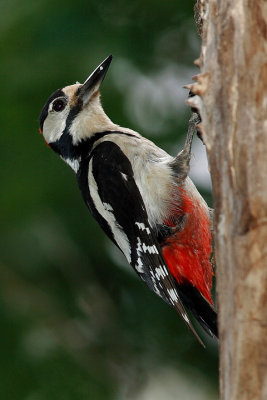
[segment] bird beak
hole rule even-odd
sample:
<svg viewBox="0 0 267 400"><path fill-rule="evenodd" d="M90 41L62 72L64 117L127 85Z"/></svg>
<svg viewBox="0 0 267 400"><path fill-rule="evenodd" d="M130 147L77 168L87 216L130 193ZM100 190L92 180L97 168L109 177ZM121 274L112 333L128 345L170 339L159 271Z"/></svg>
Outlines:
<svg viewBox="0 0 267 400"><path fill-rule="evenodd" d="M82 85L79 89L77 94L80 99L82 100L84 106L85 105L86 105L94 93L97 92L100 86L104 79L109 67L112 60L112 55L109 55L91 74Z"/></svg>

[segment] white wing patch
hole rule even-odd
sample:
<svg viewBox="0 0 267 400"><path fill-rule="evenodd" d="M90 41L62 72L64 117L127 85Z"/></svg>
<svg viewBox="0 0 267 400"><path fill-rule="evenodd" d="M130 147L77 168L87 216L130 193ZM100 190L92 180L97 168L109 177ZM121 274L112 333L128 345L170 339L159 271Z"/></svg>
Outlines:
<svg viewBox="0 0 267 400"><path fill-rule="evenodd" d="M143 263L141 257L141 253L158 254L160 253L155 245L146 245L143 240L142 242L140 238L141 237L137 237L137 247L136 251L137 251L138 258L136 266L136 270L140 273L144 273L143 267ZM161 293L158 288L158 284L162 289L162 285L161 278L167 277L168 272L165 266L160 265L155 269L155 273L151 268L150 272L151 278L153 285L153 290L161 297ZM145 232L149 236L151 235L151 231L149 226L145 226L144 222L134 222L138 227L140 231Z"/></svg>
<svg viewBox="0 0 267 400"><path fill-rule="evenodd" d="M136 249L138 257L137 261L137 265L136 263L135 267L137 271L137 272L142 273L140 274L144 273L143 264L141 257L141 255L142 251L143 253L141 240L138 236L137 239L137 249Z"/></svg>
<svg viewBox="0 0 267 400"><path fill-rule="evenodd" d="M103 205L106 211L113 211L113 209L111 205L107 203L103 202Z"/></svg>
<svg viewBox="0 0 267 400"><path fill-rule="evenodd" d="M146 233L149 234L151 233L150 228L145 226L145 225L144 223L136 222L135 224L137 225L139 229L143 231L146 230Z"/></svg>
<svg viewBox="0 0 267 400"><path fill-rule="evenodd" d="M138 256L137 263L135 266L136 270L140 273L144 273L142 258L141 257L141 253L158 254L160 254L159 253L155 245L147 245L142 241L141 241L140 237L137 237L137 246L136 250ZM151 231L149 227L146 227L144 223L140 222L135 222L135 223L142 232L145 231L147 235L151 235ZM151 271L152 276L152 280L154 283L155 277L154 275Z"/></svg>
<svg viewBox="0 0 267 400"><path fill-rule="evenodd" d="M157 249L155 245L151 246L146 246L145 242L144 244L143 242L142 247L144 253L148 252L150 254L159 254Z"/></svg>
<svg viewBox="0 0 267 400"><path fill-rule="evenodd" d="M146 244L141 241L140 237L137 237L137 247L136 249L138 257L137 263L135 267L139 273L143 273L144 272L143 267L143 263L141 259L141 253L158 254L159 254L157 249L155 245L151 246L147 246Z"/></svg>
<svg viewBox="0 0 267 400"><path fill-rule="evenodd" d="M175 291L177 290L172 289L168 289L168 293L170 297L170 298L173 302L174 303L180 300L179 299L177 292Z"/></svg>
<svg viewBox="0 0 267 400"><path fill-rule="evenodd" d="M155 269L155 275L158 280L162 279L160 278L165 278L168 274L165 266L160 266L156 268Z"/></svg>
<svg viewBox="0 0 267 400"><path fill-rule="evenodd" d="M157 286L155 279L155 277L152 271L151 272L151 279L153 283L155 293L161 297L162 297L162 295L160 291Z"/></svg>
<svg viewBox="0 0 267 400"><path fill-rule="evenodd" d="M187 323L190 324L190 321L186 313L183 313L182 316Z"/></svg>
<svg viewBox="0 0 267 400"><path fill-rule="evenodd" d="M121 172L121 174L124 180L127 181L128 180L128 176L125 174Z"/></svg>
<svg viewBox="0 0 267 400"><path fill-rule="evenodd" d="M92 163L93 157L89 162L88 183L89 191L95 206L100 215L103 217L109 226L113 234L114 238L121 250L124 254L128 262L131 263L131 250L128 238L121 226L117 223L113 213L113 210L111 205L107 203L102 203L101 199L98 192L98 187L93 175L92 168Z"/></svg>

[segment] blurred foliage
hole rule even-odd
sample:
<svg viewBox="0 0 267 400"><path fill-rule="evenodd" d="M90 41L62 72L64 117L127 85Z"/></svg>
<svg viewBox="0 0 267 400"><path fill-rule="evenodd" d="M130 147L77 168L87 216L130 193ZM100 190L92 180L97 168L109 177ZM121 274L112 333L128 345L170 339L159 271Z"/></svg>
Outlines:
<svg viewBox="0 0 267 400"><path fill-rule="evenodd" d="M72 171L51 151L46 148L38 131L38 115L46 99L55 89L85 78L109 53L114 55L112 66L103 86L102 97L107 114L117 123L138 130L168 150L184 138L189 112L184 108L176 115L165 113L162 125L167 128L155 137L131 116L131 105L125 108L132 86L129 72L129 91L126 85L119 87L118 81L123 72L120 67L122 59L141 76L161 84L160 71L171 65L184 69L192 68L192 61L197 56L199 43L194 30L192 1L180 0L115 1L101 0L77 1L63 0L10 1L1 0L0 26L1 56L1 127L0 146L2 191L1 200L1 251L0 310L1 332L0 394L4 400L133 399L145 386L150 376L167 367L190 382L199 381L202 388L216 398L217 374L217 345L208 339L206 351L201 347L177 315L143 285L127 267L124 260L111 246L89 214L82 200Z"/></svg>

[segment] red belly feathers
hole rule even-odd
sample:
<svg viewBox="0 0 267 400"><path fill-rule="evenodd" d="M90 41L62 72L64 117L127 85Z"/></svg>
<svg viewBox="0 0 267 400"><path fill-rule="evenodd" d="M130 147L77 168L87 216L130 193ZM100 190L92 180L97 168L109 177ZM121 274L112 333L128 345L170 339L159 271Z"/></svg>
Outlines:
<svg viewBox="0 0 267 400"><path fill-rule="evenodd" d="M193 202L186 194L184 190L180 189L183 201L182 208L187 217L184 227L181 231L174 232L171 236L167 237L162 244L162 253L171 273L179 285L187 281L199 290L209 303L213 304L211 293L213 272L210 259L212 249L211 244L212 240L211 233L211 228L209 218L204 207L197 202ZM173 226L171 222L165 220L166 225ZM178 211L176 215L181 215L181 211Z"/></svg>

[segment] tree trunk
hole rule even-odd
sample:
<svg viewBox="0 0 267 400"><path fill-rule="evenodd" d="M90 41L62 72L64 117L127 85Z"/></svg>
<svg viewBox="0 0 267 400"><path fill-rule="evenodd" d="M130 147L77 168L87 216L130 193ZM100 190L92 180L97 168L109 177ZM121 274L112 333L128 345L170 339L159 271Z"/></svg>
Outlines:
<svg viewBox="0 0 267 400"><path fill-rule="evenodd" d="M197 95L190 100L190 104L198 108L202 118L201 131L206 145L213 186L213 193L215 212L215 233L217 276L217 297L219 316L220 360L220 388L222 400L267 400L267 0L198 0L197 5L197 15L196 22L202 37L201 57L197 61L201 71L191 89Z"/></svg>

